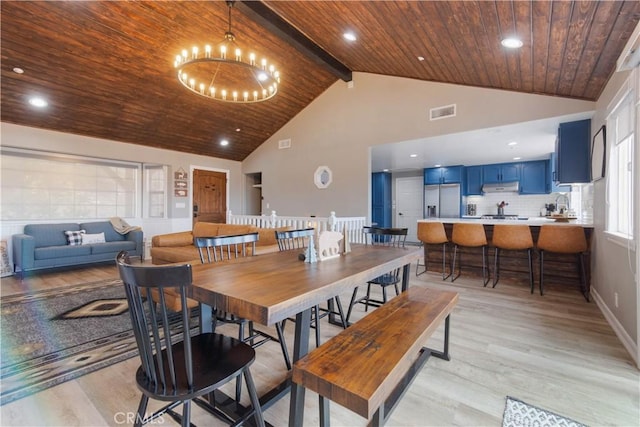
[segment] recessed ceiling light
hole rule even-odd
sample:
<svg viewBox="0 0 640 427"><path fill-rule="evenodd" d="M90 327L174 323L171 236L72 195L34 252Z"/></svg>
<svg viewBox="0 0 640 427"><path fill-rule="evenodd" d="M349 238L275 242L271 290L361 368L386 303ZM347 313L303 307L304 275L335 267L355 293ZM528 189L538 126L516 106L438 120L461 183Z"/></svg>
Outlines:
<svg viewBox="0 0 640 427"><path fill-rule="evenodd" d="M229 141L225 139L224 139L220 141L220 145L222 146L226 146L229 145Z"/></svg>
<svg viewBox="0 0 640 427"><path fill-rule="evenodd" d="M387 168L383 169L383 172L389 172L389 169L385 169Z"/></svg>
<svg viewBox="0 0 640 427"><path fill-rule="evenodd" d="M518 142L514 141L510 142L506 145L510 146L514 146L518 144Z"/></svg>
<svg viewBox="0 0 640 427"><path fill-rule="evenodd" d="M410 154L411 159L412 158L415 158L419 155L415 154Z"/></svg>
<svg viewBox="0 0 640 427"><path fill-rule="evenodd" d="M343 35L344 38L349 41L356 41L357 39L356 35L352 32L345 32Z"/></svg>
<svg viewBox="0 0 640 427"><path fill-rule="evenodd" d="M39 97L33 97L35 98L30 98L28 102L33 106L40 108L44 108L44 107L48 106L48 102L44 99Z"/></svg>
<svg viewBox="0 0 640 427"><path fill-rule="evenodd" d="M519 160L522 158L520 157L513 157L513 160Z"/></svg>
<svg viewBox="0 0 640 427"><path fill-rule="evenodd" d="M434 167L441 167L441 164L435 164Z"/></svg>
<svg viewBox="0 0 640 427"><path fill-rule="evenodd" d="M523 46L523 42L519 39L515 38L506 38L501 41L502 46L513 49L522 47Z"/></svg>
<svg viewBox="0 0 640 427"><path fill-rule="evenodd" d="M235 130L236 132L240 132L241 130L241 128L236 128Z"/></svg>
<svg viewBox="0 0 640 427"><path fill-rule="evenodd" d="M21 68L19 67L15 67L14 66L13 71L18 74L23 74L24 72L25 71Z"/></svg>
<svg viewBox="0 0 640 427"><path fill-rule="evenodd" d="M417 56L417 58L419 61L423 61L426 59L422 56Z"/></svg>

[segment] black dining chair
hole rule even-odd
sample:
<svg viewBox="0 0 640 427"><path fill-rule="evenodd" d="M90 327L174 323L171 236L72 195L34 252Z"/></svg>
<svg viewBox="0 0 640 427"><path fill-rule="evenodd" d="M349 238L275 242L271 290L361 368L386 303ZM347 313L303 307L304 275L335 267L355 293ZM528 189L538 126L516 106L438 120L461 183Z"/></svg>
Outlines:
<svg viewBox="0 0 640 427"><path fill-rule="evenodd" d="M308 245L311 237L315 236L315 228L302 229L283 231L275 231L276 240L280 251L296 250L301 251L305 249ZM321 339L320 336L320 325L319 321L323 318L328 316L335 315L339 317L341 326L346 329L347 323L339 296L337 296L327 301L327 309L317 306L313 307L312 312L311 327L315 329L316 346L320 346Z"/></svg>
<svg viewBox="0 0 640 427"><path fill-rule="evenodd" d="M402 278L400 273L401 269L398 268L394 270L377 277L367 282L367 291L365 296L357 299L358 286L354 289L347 314L347 323L349 321L352 311L356 304L365 304L365 313L370 306L378 307L387 302L388 298L387 291L387 287L392 286L394 287L396 295L400 295L398 285ZM385 228L364 226L363 229L366 244L382 246L404 248L408 232L408 228ZM371 285L379 285L382 289L382 300L378 300L371 297Z"/></svg>
<svg viewBox="0 0 640 427"><path fill-rule="evenodd" d="M222 262L255 255L256 243L259 237L258 232L240 235L205 237L198 237L194 238L194 244L198 249L200 257L202 263ZM276 323L277 338L265 332L254 328L254 322L216 308L213 318L213 331L218 323L229 323L238 325L238 340L250 344L252 348L256 348L265 343L270 341L279 342L287 370L291 370L291 363L284 335L282 322ZM241 382L237 381L236 398L238 400L241 392ZM248 328L248 335L244 334Z"/></svg>
<svg viewBox="0 0 640 427"><path fill-rule="evenodd" d="M191 406L192 402L224 421L235 423L214 406L214 391L230 381L244 376L253 409L244 415L243 422L253 417L257 425L265 426L255 386L249 368L255 359L255 350L248 345L234 338L214 333L198 333L197 328L191 325L185 290L193 283L191 265L149 266L131 266L127 252L123 251L117 255L116 262L120 277L123 282L141 364L136 373L136 382L142 394L134 423L137 427L155 421L166 413L185 427L190 426ZM165 293L169 289L178 294L183 308L178 316L169 309ZM146 415L149 398L166 402L165 406L150 415ZM181 415L173 410L180 405L184 406ZM147 298L151 291L155 291L156 298Z"/></svg>

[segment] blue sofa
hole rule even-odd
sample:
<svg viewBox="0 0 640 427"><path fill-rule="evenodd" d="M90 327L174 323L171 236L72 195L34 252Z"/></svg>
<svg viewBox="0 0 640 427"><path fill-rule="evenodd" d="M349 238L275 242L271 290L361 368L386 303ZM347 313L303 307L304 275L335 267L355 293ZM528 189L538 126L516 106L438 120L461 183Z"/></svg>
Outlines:
<svg viewBox="0 0 640 427"><path fill-rule="evenodd" d="M24 273L33 270L115 260L116 255L123 250L127 250L132 257L143 255L143 232L139 230L130 231L124 235L117 232L113 227L110 221L100 222L44 224L31 224L25 225L23 234L17 234L12 236L14 271ZM104 233L105 243L98 243L70 245L64 231L79 231L84 229L87 234L93 234Z"/></svg>

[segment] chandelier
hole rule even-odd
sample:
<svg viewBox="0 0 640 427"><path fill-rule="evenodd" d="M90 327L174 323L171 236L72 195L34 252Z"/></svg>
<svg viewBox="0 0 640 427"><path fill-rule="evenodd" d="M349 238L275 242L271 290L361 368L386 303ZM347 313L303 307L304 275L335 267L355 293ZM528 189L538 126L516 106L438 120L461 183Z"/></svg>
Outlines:
<svg viewBox="0 0 640 427"><path fill-rule="evenodd" d="M252 52L247 55L243 55L243 51L237 46L234 35L231 30L231 12L234 1L228 1L228 29L225 33L223 40L215 46L206 45L202 50L195 46L189 51L185 49L176 58L174 65L176 69L179 82L185 87L196 94L219 101L234 103L255 103L264 101L273 97L277 92L280 81L280 75L273 64L269 64L267 58L258 58L256 54Z"/></svg>

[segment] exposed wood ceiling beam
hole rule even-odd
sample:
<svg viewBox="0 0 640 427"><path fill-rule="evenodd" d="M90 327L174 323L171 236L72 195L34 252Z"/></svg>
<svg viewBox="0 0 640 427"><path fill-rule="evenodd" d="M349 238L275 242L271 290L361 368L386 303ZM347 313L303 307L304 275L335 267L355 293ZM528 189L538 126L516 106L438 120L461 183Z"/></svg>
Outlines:
<svg viewBox="0 0 640 427"><path fill-rule="evenodd" d="M237 1L236 6L251 19L277 36L320 65L337 77L347 82L352 80L352 70L338 60L318 45L260 1Z"/></svg>

